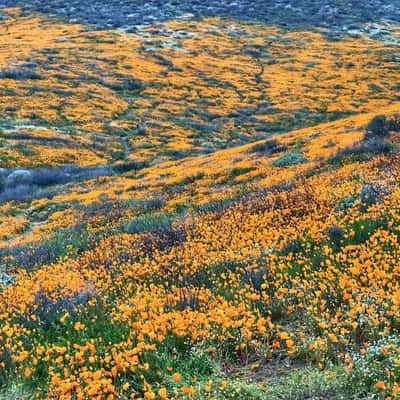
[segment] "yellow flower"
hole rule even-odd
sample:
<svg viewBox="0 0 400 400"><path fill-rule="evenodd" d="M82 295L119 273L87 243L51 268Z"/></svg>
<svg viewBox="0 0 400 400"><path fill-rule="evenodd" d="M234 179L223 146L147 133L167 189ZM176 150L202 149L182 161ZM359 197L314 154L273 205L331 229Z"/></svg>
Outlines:
<svg viewBox="0 0 400 400"><path fill-rule="evenodd" d="M224 389L227 385L229 383L225 380L224 379L221 383L220 389Z"/></svg>
<svg viewBox="0 0 400 400"><path fill-rule="evenodd" d="M154 392L150 391L146 391L144 394L144 395L147 400L151 400L155 399L156 396L155 396Z"/></svg>
<svg viewBox="0 0 400 400"><path fill-rule="evenodd" d="M69 317L69 313L68 312L66 313L60 318L60 322L63 323L64 323L67 318Z"/></svg>

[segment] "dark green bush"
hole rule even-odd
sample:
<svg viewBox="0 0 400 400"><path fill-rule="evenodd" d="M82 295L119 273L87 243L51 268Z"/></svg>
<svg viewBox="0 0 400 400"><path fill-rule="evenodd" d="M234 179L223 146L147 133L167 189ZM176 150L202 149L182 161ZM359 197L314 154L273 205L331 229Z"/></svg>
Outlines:
<svg viewBox="0 0 400 400"><path fill-rule="evenodd" d="M257 153L265 155L269 155L274 154L285 151L287 150L287 146L280 143L278 140L274 139L269 139L271 140L266 140L265 142L259 143L253 146L249 151L252 153Z"/></svg>
<svg viewBox="0 0 400 400"><path fill-rule="evenodd" d="M309 160L306 158L301 154L297 152L292 152L294 153L287 153L272 162L271 165L277 167L286 167L308 162Z"/></svg>
<svg viewBox="0 0 400 400"><path fill-rule="evenodd" d="M353 195L347 195L349 196L345 196L340 202L337 208L337 211L341 211L345 212L351 208L354 204L357 199L357 196Z"/></svg>
<svg viewBox="0 0 400 400"><path fill-rule="evenodd" d="M362 142L361 149L374 154L386 154L392 151L393 149L393 145L378 137L367 138L363 143Z"/></svg>
<svg viewBox="0 0 400 400"><path fill-rule="evenodd" d="M144 215L136 217L125 226L125 231L128 233L133 234L147 232L155 232L161 230L168 230L172 228L173 218L169 215L162 213L157 213L152 215Z"/></svg>
<svg viewBox="0 0 400 400"><path fill-rule="evenodd" d="M337 225L332 225L327 229L326 233L332 242L337 246L339 246L344 237L344 233L342 229Z"/></svg>
<svg viewBox="0 0 400 400"><path fill-rule="evenodd" d="M84 312L89 306L89 301L97 297L92 291L88 290L75 293L73 295L55 300L49 298L43 290L39 290L35 295L33 303L30 312L26 315L37 317L34 319L26 319L23 323L29 327L39 325L41 329L46 330L50 329L53 327L61 325L60 319L67 311L71 320L78 320Z"/></svg>
<svg viewBox="0 0 400 400"><path fill-rule="evenodd" d="M138 171L149 166L148 162L143 162L131 160L131 161L120 162L116 163L112 166L113 170L118 173L123 173L131 171Z"/></svg>
<svg viewBox="0 0 400 400"><path fill-rule="evenodd" d="M6 68L0 70L0 79L5 79L22 80L20 81L27 80L40 80L44 78L39 74L32 70L25 68Z"/></svg>
<svg viewBox="0 0 400 400"><path fill-rule="evenodd" d="M389 130L395 132L400 132L400 114L398 114L394 116L389 120Z"/></svg>
<svg viewBox="0 0 400 400"><path fill-rule="evenodd" d="M387 137L389 134L389 122L386 117L385 115L377 115L370 121L366 127L366 129L365 138L376 137Z"/></svg>
<svg viewBox="0 0 400 400"><path fill-rule="evenodd" d="M381 137L368 137L352 145L345 148L341 149L334 155L329 158L329 163L335 164L341 162L345 159L349 159L352 161L366 161L370 159L372 155L387 154L397 149L394 146L386 141Z"/></svg>

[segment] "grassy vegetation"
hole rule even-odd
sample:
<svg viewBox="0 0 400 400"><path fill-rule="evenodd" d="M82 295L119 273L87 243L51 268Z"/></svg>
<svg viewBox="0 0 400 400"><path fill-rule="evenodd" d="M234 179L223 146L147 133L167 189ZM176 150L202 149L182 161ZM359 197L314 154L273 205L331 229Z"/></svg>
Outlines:
<svg viewBox="0 0 400 400"><path fill-rule="evenodd" d="M2 352L4 396L11 398L36 393L41 397L81 396L92 398L122 397L216 399L234 398L275 399L362 399L397 396L397 375L400 371L396 356L400 346L396 341L398 296L396 257L398 251L400 219L396 202L398 156L396 152L372 153L370 157L353 165L346 163L332 167L331 163L317 162L271 165L278 155L261 145L254 151L244 147L238 160L249 157L265 161L262 167L275 172L281 184L265 189L261 181L248 181L244 191L232 182L260 173L259 168L233 164L227 169L214 168L212 177L204 170L178 179L168 192L155 192L146 199L113 197L111 192L101 195L94 204L75 204L74 225L33 247L13 247L3 254L7 272L13 278L0 293L3 305L2 338L6 351ZM199 204L197 191L207 195L206 186L219 181L237 192L226 197ZM114 178L95 183L92 191L107 184L144 179ZM326 141L315 135L302 143L303 150L317 140L324 152ZM287 148L300 146L290 136L280 138ZM391 130L385 140L396 143L396 131ZM154 172L143 170L159 181ZM172 179L163 168L165 180ZM292 184L284 183L292 175ZM187 195L192 203L182 201Z"/></svg>
<svg viewBox="0 0 400 400"><path fill-rule="evenodd" d="M94 31L12 9L0 23L4 50L15 49L15 61L0 55L1 100L0 158L4 164L0 177L0 399L120 400L327 399L395 399L400 397L400 206L399 100L393 94L397 48L369 37L344 37L333 43L317 32L286 32L275 27L210 18L192 22L181 20L165 22L159 30L147 26L135 34L110 31ZM272 127L281 134L278 139L263 130ZM8 95L15 99L15 107L9 108Z"/></svg>
<svg viewBox="0 0 400 400"><path fill-rule="evenodd" d="M82 25L62 23L56 19L34 14L24 15L18 8L1 11L6 16L0 25L4 55L0 59L0 136L0 167L81 165L114 164L121 172L141 168L152 163L178 159L252 142L260 138L376 110L389 105L393 102L397 75L398 46L368 37L343 37L334 43L323 32L313 31L301 32L265 25L214 18L205 18L190 24L186 21L175 20L162 23L158 33L151 27L140 28L136 35L111 30L89 31ZM393 36L397 37L397 27L392 25Z"/></svg>

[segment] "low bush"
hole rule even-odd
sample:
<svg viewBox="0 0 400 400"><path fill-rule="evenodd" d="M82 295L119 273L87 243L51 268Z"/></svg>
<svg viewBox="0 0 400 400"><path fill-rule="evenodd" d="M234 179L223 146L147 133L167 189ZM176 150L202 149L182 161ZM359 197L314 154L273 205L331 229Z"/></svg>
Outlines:
<svg viewBox="0 0 400 400"><path fill-rule="evenodd" d="M352 233L346 239L346 244L355 245L363 244L367 241L380 229L387 230L389 225L389 220L387 216L383 216L375 218L369 217L367 216L366 218L360 219L353 222L348 226L348 231Z"/></svg>
<svg viewBox="0 0 400 400"><path fill-rule="evenodd" d="M229 198L227 199L215 200L211 200L203 204L196 206L195 208L199 213L210 214L214 214L214 213L219 215L226 211L231 205L240 201L240 198Z"/></svg>
<svg viewBox="0 0 400 400"><path fill-rule="evenodd" d="M159 196L155 196L153 197L148 199L138 200L133 200L133 206L141 210L141 211L148 212L158 210L164 208L167 202L166 199L163 198Z"/></svg>
<svg viewBox="0 0 400 400"><path fill-rule="evenodd" d="M159 212L154 214L137 216L125 226L123 230L127 233L134 234L141 234L141 246L143 251L147 256L152 257L154 250L163 251L186 242L187 236L187 228L179 214L166 214Z"/></svg>
<svg viewBox="0 0 400 400"><path fill-rule="evenodd" d="M342 229L337 225L331 225L326 231L326 233L330 240L334 245L337 248L339 248L344 238L344 233Z"/></svg>
<svg viewBox="0 0 400 400"><path fill-rule="evenodd" d="M10 201L14 201L21 202L31 201L32 199L47 198L51 199L55 194L55 192L50 190L37 188L29 185L19 185L13 188L9 187L0 192L0 204Z"/></svg>
<svg viewBox="0 0 400 400"><path fill-rule="evenodd" d="M199 296L200 292L199 288L185 288L180 291L179 299L178 300L175 308L182 311L187 309L196 311L200 309L200 305Z"/></svg>
<svg viewBox="0 0 400 400"><path fill-rule="evenodd" d="M357 160L364 161L369 159L369 155L387 154L398 149L391 143L385 140L385 138L389 137L391 131L400 131L400 116L395 116L388 118L384 115L377 115L368 124L365 129L365 133L363 139L352 145L338 151L335 155L330 157L329 161L332 163L337 163L348 157L355 161Z"/></svg>
<svg viewBox="0 0 400 400"><path fill-rule="evenodd" d="M0 70L0 79L5 79L22 80L20 81L29 80L39 80L43 79L43 76L30 69L24 68L6 68Z"/></svg>
<svg viewBox="0 0 400 400"><path fill-rule="evenodd" d="M9 201L29 201L35 198L41 198L46 197L50 198L54 195L53 191L42 189L44 187L61 184L73 181L79 181L91 179L99 177L112 175L112 170L106 166L85 167L69 165L61 168L56 168L42 167L34 170L18 169L2 169L0 172L0 204Z"/></svg>
<svg viewBox="0 0 400 400"><path fill-rule="evenodd" d="M345 159L349 159L352 161L365 161L371 158L371 155L387 154L391 152L396 150L394 146L380 137L368 137L352 145L339 150L337 153L329 158L329 163L335 164L341 162Z"/></svg>
<svg viewBox="0 0 400 400"><path fill-rule="evenodd" d="M44 290L39 290L36 294L30 311L26 315L30 316L30 320L20 321L26 326L31 327L39 326L42 330L47 330L61 325L60 318L67 312L70 320L74 321L82 318L82 314L85 314L85 310L88 306L90 301L94 299L95 297L93 290L88 289L84 291L75 293L69 296L54 300L48 297Z"/></svg>
<svg viewBox="0 0 400 400"><path fill-rule="evenodd" d="M286 167L308 162L309 160L299 153L298 152L295 152L291 153L287 153L272 162L271 165L277 167Z"/></svg>
<svg viewBox="0 0 400 400"><path fill-rule="evenodd" d="M363 185L360 195L360 200L362 204L368 206L372 205L376 203L381 203L384 199L384 197L390 193L389 188L383 184L379 183L374 183L368 184Z"/></svg>
<svg viewBox="0 0 400 400"><path fill-rule="evenodd" d="M32 184L40 186L47 186L64 183L68 180L69 176L62 169L54 168L40 168L33 171L32 174Z"/></svg>
<svg viewBox="0 0 400 400"><path fill-rule="evenodd" d="M336 211L340 211L345 212L349 210L353 206L357 199L357 196L353 195L347 195L339 203Z"/></svg>
<svg viewBox="0 0 400 400"><path fill-rule="evenodd" d="M161 230L167 230L171 229L173 221L173 217L169 215L162 213L157 213L152 215L145 215L136 217L125 226L125 232L133 234L148 232L152 233Z"/></svg>
<svg viewBox="0 0 400 400"><path fill-rule="evenodd" d="M155 249L156 250L161 251L165 251L175 246L177 246L185 242L187 238L187 232L184 226L171 226L169 227L163 227L156 231L145 233L142 237L142 248L145 254L151 257Z"/></svg>
<svg viewBox="0 0 400 400"><path fill-rule="evenodd" d="M113 175L112 169L108 167L103 165L91 167L84 167L73 165L70 165L63 167L64 172L69 176L69 181L79 181L91 179L104 176L109 176Z"/></svg>
<svg viewBox="0 0 400 400"><path fill-rule="evenodd" d="M294 238L296 239L289 240L282 246L281 251L282 256L286 256L290 254L296 254L302 251L304 243L303 242L300 238Z"/></svg>
<svg viewBox="0 0 400 400"><path fill-rule="evenodd" d="M399 114L388 117L384 115L377 115L370 121L366 127L365 138L366 139L373 137L385 137L389 136L391 131L396 132L400 132L400 114Z"/></svg>
<svg viewBox="0 0 400 400"><path fill-rule="evenodd" d="M36 269L36 267L46 265L54 262L61 257L70 254L71 256L76 255L85 250L96 245L97 236L89 233L85 224L79 224L67 229L58 231L51 237L43 241L29 245L19 245L11 247L5 247L0 249L0 259L5 264L13 268L22 269L29 271Z"/></svg>
<svg viewBox="0 0 400 400"><path fill-rule="evenodd" d="M400 114L396 114L398 115L394 115L389 121L389 130L395 132L400 132Z"/></svg>
<svg viewBox="0 0 400 400"><path fill-rule="evenodd" d="M6 287L10 285L15 281L15 277L11 275L4 272L0 272L0 290L5 287Z"/></svg>
<svg viewBox="0 0 400 400"><path fill-rule="evenodd" d="M258 292L260 292L262 288L262 285L266 279L272 278L268 267L267 266L263 266L256 269L246 269L243 275L243 281L247 284L249 284L252 288Z"/></svg>
<svg viewBox="0 0 400 400"><path fill-rule="evenodd" d="M370 121L366 127L366 129L365 138L376 137L387 137L389 134L389 122L386 117L385 115L377 115Z"/></svg>
<svg viewBox="0 0 400 400"><path fill-rule="evenodd" d="M361 145L361 150L375 154L386 154L390 152L394 149L392 144L389 143L382 139L382 138L373 137L363 141Z"/></svg>
<svg viewBox="0 0 400 400"><path fill-rule="evenodd" d="M115 172L120 174L131 171L138 171L149 166L150 165L146 162L135 161L131 160L133 161L128 161L115 163L112 167Z"/></svg>
<svg viewBox="0 0 400 400"><path fill-rule="evenodd" d="M265 155L269 155L274 154L285 151L287 150L287 146L283 144L281 144L278 140L274 139L270 139L263 142L255 145L248 151L252 153L257 153Z"/></svg>

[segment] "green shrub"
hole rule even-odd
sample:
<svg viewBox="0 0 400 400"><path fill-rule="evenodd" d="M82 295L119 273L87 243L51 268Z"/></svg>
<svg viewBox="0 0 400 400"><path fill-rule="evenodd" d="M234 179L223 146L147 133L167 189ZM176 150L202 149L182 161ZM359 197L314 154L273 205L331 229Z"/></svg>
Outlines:
<svg viewBox="0 0 400 400"><path fill-rule="evenodd" d="M383 217L373 218L369 217L357 220L348 226L348 230L354 233L348 237L345 244L358 245L364 243L379 229L388 229L389 219L385 216L381 216Z"/></svg>
<svg viewBox="0 0 400 400"><path fill-rule="evenodd" d="M331 225L326 231L326 233L329 238L333 243L336 247L340 246L341 242L342 241L344 237L344 233L342 229L337 225Z"/></svg>
<svg viewBox="0 0 400 400"><path fill-rule="evenodd" d="M119 162L113 164L112 169L116 172L122 174L126 172L133 171L138 171L144 168L146 168L150 165L146 162L137 161L131 160L127 160L129 161Z"/></svg>
<svg viewBox="0 0 400 400"><path fill-rule="evenodd" d="M36 328L40 327L43 330L48 330L59 327L61 325L60 318L67 312L68 312L70 320L77 321L85 314L89 313L92 318L96 312L93 307L89 306L90 301L96 298L96 303L101 304L100 300L93 290L87 289L81 292L76 292L71 295L60 298L56 300L52 299L46 294L44 290L40 289L35 295L33 303L27 314L26 312L27 318L21 318L21 322L28 328Z"/></svg>
<svg viewBox="0 0 400 400"><path fill-rule="evenodd" d="M44 78L39 74L32 70L25 68L6 68L0 70L0 79L10 79L22 81L29 80L40 80Z"/></svg>
<svg viewBox="0 0 400 400"><path fill-rule="evenodd" d="M151 198L138 200L133 199L132 202L132 206L139 209L141 211L148 212L158 210L160 210L165 207L165 206L167 202L164 198L157 195L156 195L152 197Z"/></svg>
<svg viewBox="0 0 400 400"><path fill-rule="evenodd" d="M350 162L361 161L366 161L370 159L372 155L387 154L397 149L394 146L386 141L381 137L368 137L352 145L339 150L336 154L331 156L328 161L332 164L335 164L341 162L345 159L349 160Z"/></svg>
<svg viewBox="0 0 400 400"><path fill-rule="evenodd" d="M370 121L366 127L366 131L365 138L376 137L387 137L389 134L389 122L386 117L385 115L380 115L376 116Z"/></svg>
<svg viewBox="0 0 400 400"><path fill-rule="evenodd" d="M360 195L360 199L362 204L368 206L372 205L376 203L381 203L384 199L384 197L390 193L389 189L385 185L378 183L370 184L363 185Z"/></svg>
<svg viewBox="0 0 400 400"><path fill-rule="evenodd" d="M351 208L352 208L357 199L357 196L353 195L347 195L341 200L337 208L337 211L340 211L345 212Z"/></svg>
<svg viewBox="0 0 400 400"><path fill-rule="evenodd" d="M293 166L299 164L308 162L308 159L304 157L304 156L297 152L293 152L291 153L287 153L272 162L271 165L277 167L282 167Z"/></svg>
<svg viewBox="0 0 400 400"><path fill-rule="evenodd" d="M269 155L274 154L285 151L287 150L287 146L280 143L277 139L271 139L255 145L249 149L249 152L253 153L257 153L265 155Z"/></svg>
<svg viewBox="0 0 400 400"><path fill-rule="evenodd" d="M15 279L15 277L6 273L1 271L2 269L0 265L0 290L8 286L12 285Z"/></svg>
<svg viewBox="0 0 400 400"><path fill-rule="evenodd" d="M173 219L171 216L163 213L157 213L152 215L145 215L136 217L125 226L125 232L132 234L138 233L149 232L155 232L161 230L170 230L172 225Z"/></svg>
<svg viewBox="0 0 400 400"><path fill-rule="evenodd" d="M400 132L400 114L398 114L394 116L389 120L389 130L392 131L396 132Z"/></svg>
<svg viewBox="0 0 400 400"><path fill-rule="evenodd" d="M392 151L393 149L393 145L378 137L367 138L363 143L363 148L368 152L375 154L386 154Z"/></svg>

